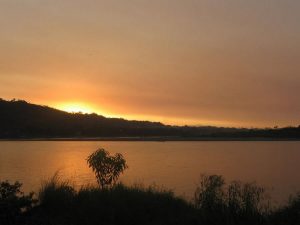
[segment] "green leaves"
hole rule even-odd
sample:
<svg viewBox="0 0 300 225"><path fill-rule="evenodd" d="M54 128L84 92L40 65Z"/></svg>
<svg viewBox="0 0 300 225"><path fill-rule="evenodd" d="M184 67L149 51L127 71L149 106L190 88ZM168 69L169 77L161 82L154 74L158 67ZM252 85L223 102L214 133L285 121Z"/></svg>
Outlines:
<svg viewBox="0 0 300 225"><path fill-rule="evenodd" d="M95 174L98 183L101 188L111 187L115 184L119 177L122 172L128 167L124 158L121 153L116 153L115 156L111 156L109 152L104 149L98 149L87 158L87 162L90 168L92 168L92 169Z"/></svg>

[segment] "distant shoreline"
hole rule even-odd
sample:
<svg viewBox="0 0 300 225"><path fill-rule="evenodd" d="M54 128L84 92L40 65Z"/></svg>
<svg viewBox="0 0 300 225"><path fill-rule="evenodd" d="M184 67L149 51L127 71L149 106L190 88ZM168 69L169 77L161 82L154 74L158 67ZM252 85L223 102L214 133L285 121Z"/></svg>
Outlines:
<svg viewBox="0 0 300 225"><path fill-rule="evenodd" d="M199 137L184 137L186 138L178 137L108 137L86 138L81 138L76 137L72 138L18 138L0 139L0 142L9 141L121 141L128 142L132 141L137 142L147 142L145 141L154 142L167 142L176 141L180 142L191 141L300 141L300 139L298 138L259 138L261 137L253 138L231 138Z"/></svg>
<svg viewBox="0 0 300 225"><path fill-rule="evenodd" d="M300 141L300 126L291 126L278 128L276 125L274 128L246 128L203 126L177 126L165 125L159 122L143 121L127 120L120 118L107 118L103 116L95 114L91 114L69 113L45 106L32 104L22 100L5 101L0 99L0 122L1 126L0 133L0 140L21 141L145 141L161 142L170 141Z"/></svg>

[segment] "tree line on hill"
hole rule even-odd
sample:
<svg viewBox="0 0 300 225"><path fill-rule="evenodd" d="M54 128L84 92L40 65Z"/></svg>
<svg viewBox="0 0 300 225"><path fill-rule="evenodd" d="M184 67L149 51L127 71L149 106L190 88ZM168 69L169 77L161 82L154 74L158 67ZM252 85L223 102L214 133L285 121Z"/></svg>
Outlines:
<svg viewBox="0 0 300 225"><path fill-rule="evenodd" d="M256 138L285 139L300 139L300 126L296 127L272 128L259 129L219 127L209 126L175 126L165 125L159 122L127 120L120 118L107 118L103 116L95 114L71 113L48 107L29 103L23 100L13 100L9 101L0 99L0 139L37 138L86 138L109 137L162 137L188 139L186 138L221 139Z"/></svg>

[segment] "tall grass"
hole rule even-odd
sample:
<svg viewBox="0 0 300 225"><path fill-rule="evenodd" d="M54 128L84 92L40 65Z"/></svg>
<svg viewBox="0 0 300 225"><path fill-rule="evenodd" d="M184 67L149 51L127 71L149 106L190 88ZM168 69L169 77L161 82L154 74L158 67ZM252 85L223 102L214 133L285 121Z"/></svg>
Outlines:
<svg viewBox="0 0 300 225"><path fill-rule="evenodd" d="M48 180L44 181L38 195L39 202L42 203L43 207L46 207L50 209L57 210L64 209L69 206L72 202L76 193L75 188L70 184L72 183L66 180L61 180L61 179L58 172L56 172L55 175ZM56 204L59 202L61 204Z"/></svg>
<svg viewBox="0 0 300 225"><path fill-rule="evenodd" d="M83 225L102 224L122 224L126 225L143 224L191 224L189 221L193 218L192 213L196 219L196 213L192 205L180 198L176 198L172 191L152 186L145 188L141 186L135 186L129 187L120 183L110 188L101 188L93 186L85 186L76 191L68 182L60 181L56 175L43 185L39 193L39 211L41 214L40 219L43 218L46 220L39 220L43 224L79 224Z"/></svg>

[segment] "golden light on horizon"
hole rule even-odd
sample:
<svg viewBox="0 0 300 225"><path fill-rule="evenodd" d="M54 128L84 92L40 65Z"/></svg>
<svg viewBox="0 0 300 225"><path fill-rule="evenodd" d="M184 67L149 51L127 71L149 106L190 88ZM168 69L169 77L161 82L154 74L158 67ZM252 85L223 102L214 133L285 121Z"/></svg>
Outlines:
<svg viewBox="0 0 300 225"><path fill-rule="evenodd" d="M71 113L88 113L86 114L94 113L95 111L93 108L88 105L84 103L81 103L71 102L69 103L61 103L55 106L55 108Z"/></svg>
<svg viewBox="0 0 300 225"><path fill-rule="evenodd" d="M119 115L114 115L107 112L99 108L98 106L88 102L78 101L64 101L66 102L53 103L48 106L53 107L57 109L71 113L76 113L91 114L93 113L107 117L123 117Z"/></svg>
<svg viewBox="0 0 300 225"><path fill-rule="evenodd" d="M55 108L71 113L81 113L88 114L95 113L104 116L108 118L120 118L130 120L149 121L156 122L160 122L167 125L179 125L183 126L185 125L208 126L210 125L215 126L225 126L229 127L233 125L230 122L224 121L202 120L192 119L189 120L184 118L176 117L166 117L151 115L124 114L115 114L106 112L102 110L99 110L97 106L90 104L92 103L76 102L66 102L60 103L55 105ZM237 124L233 124L238 127L238 122Z"/></svg>

